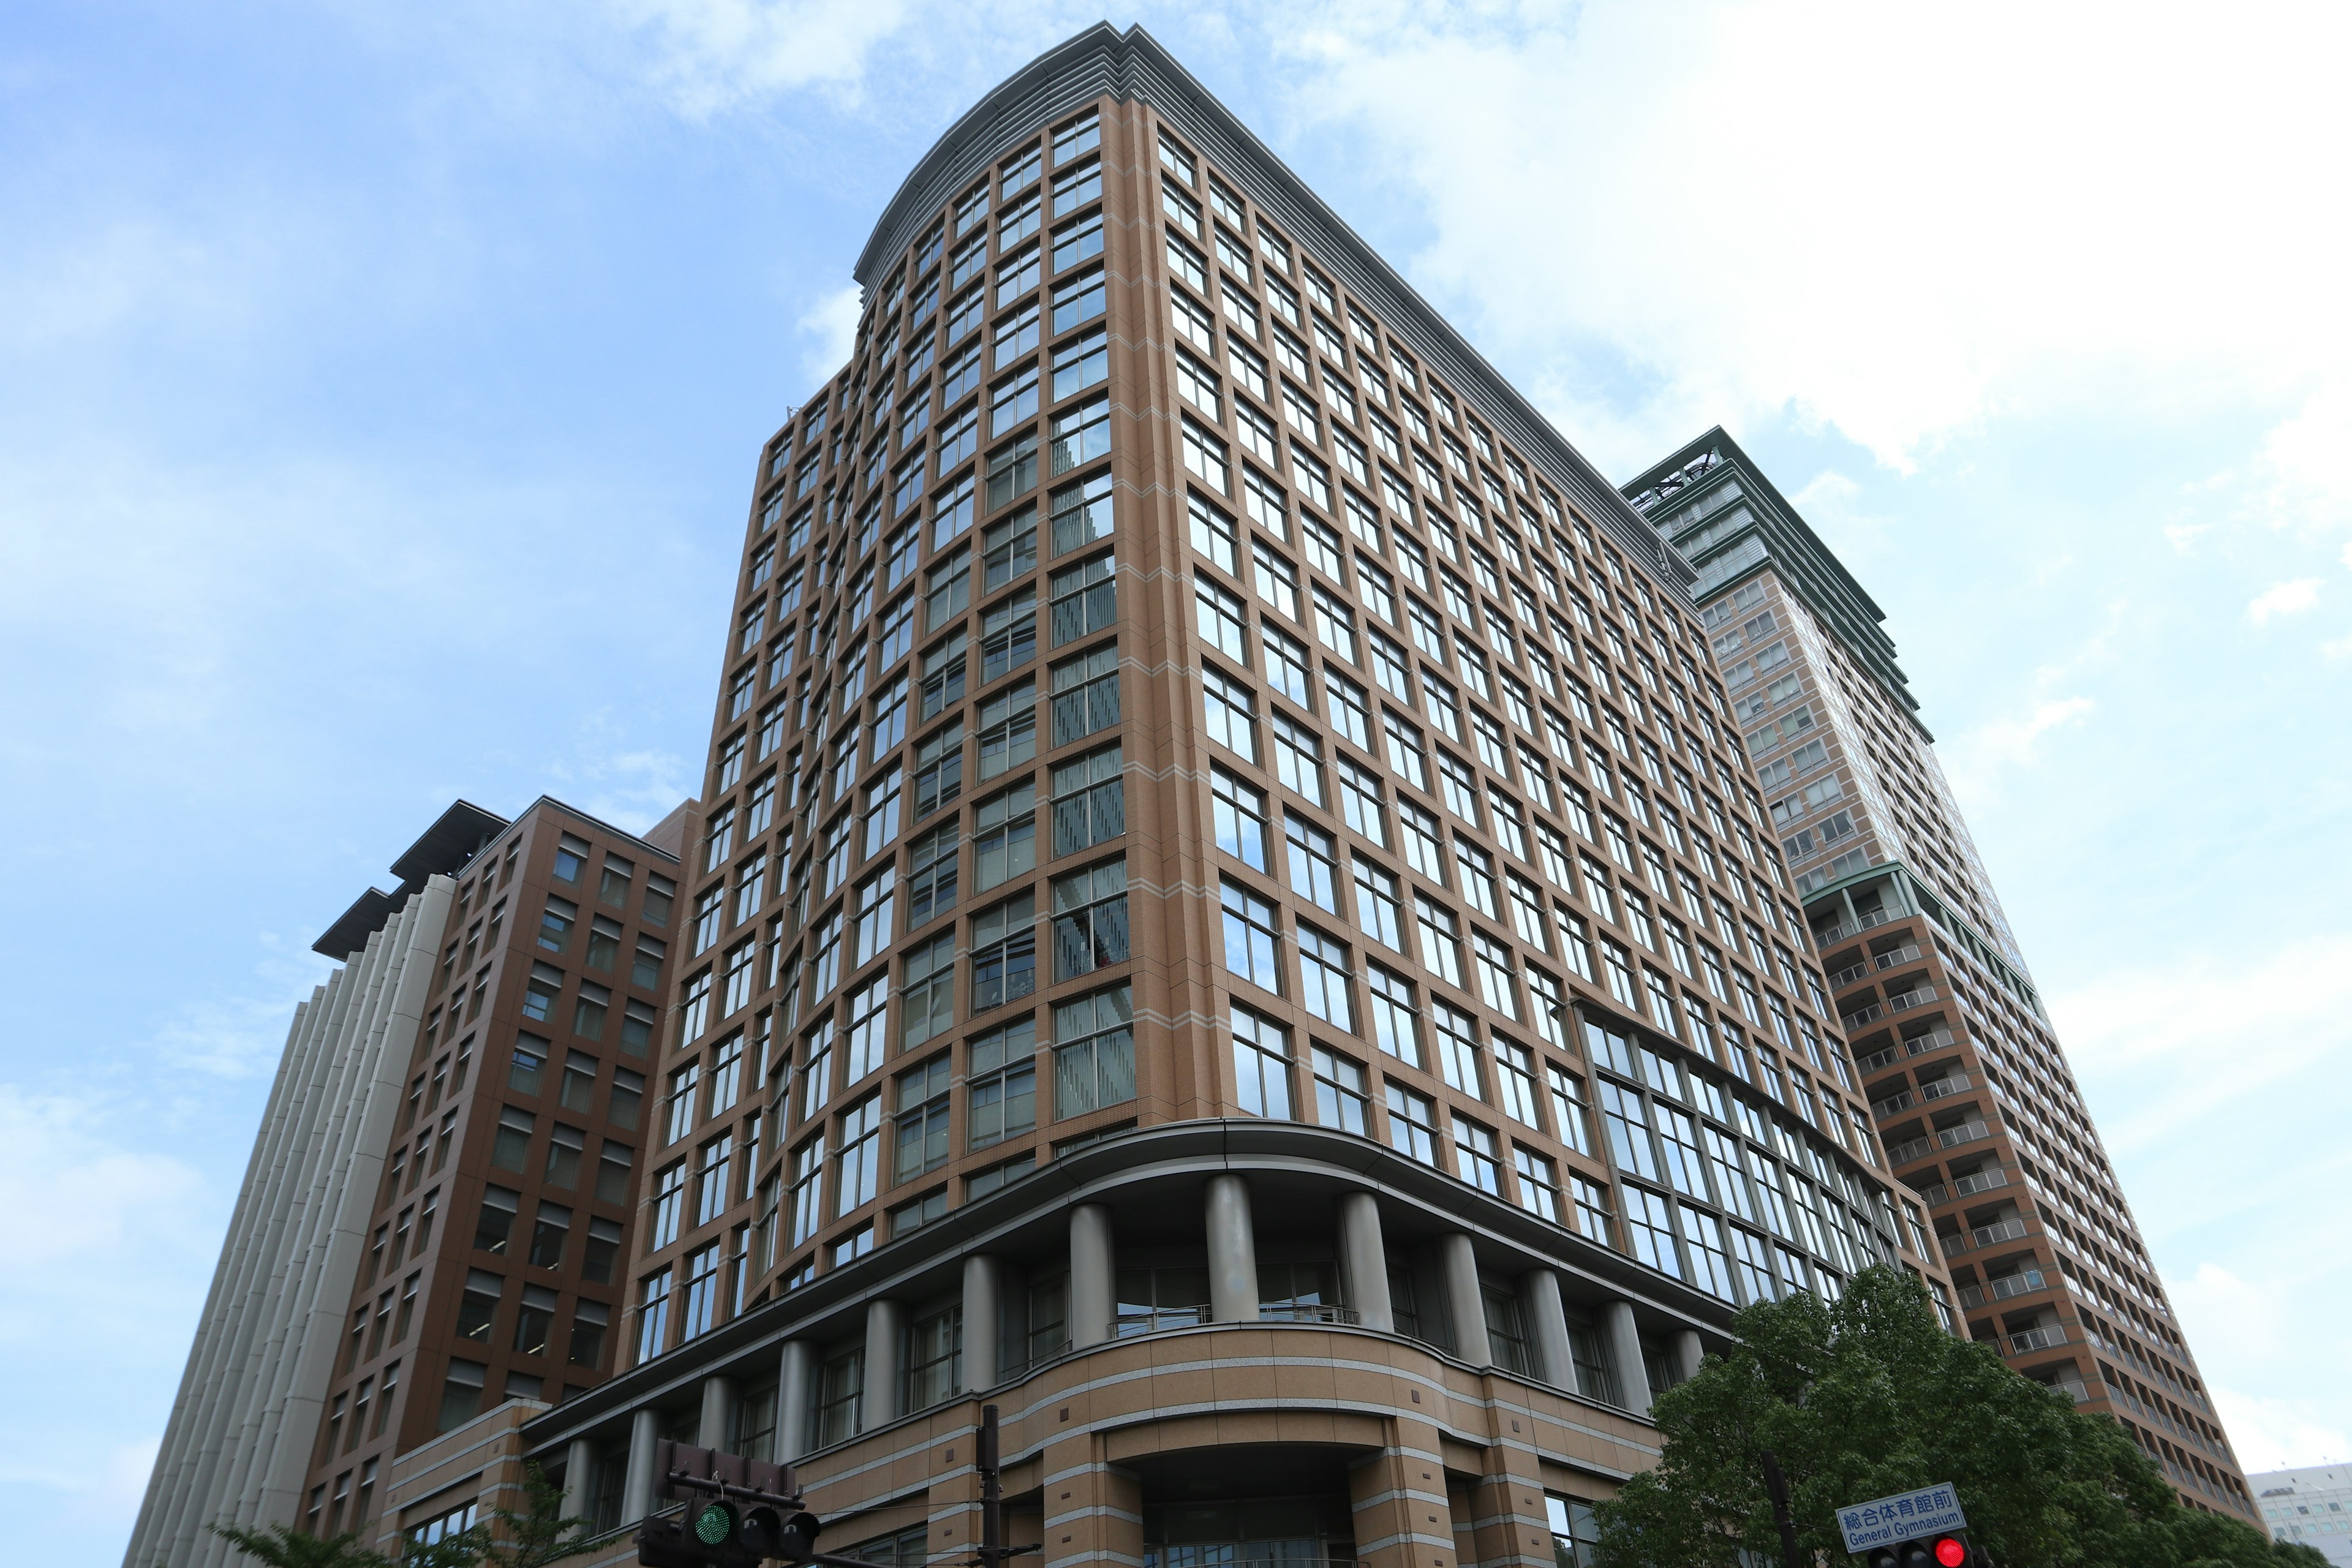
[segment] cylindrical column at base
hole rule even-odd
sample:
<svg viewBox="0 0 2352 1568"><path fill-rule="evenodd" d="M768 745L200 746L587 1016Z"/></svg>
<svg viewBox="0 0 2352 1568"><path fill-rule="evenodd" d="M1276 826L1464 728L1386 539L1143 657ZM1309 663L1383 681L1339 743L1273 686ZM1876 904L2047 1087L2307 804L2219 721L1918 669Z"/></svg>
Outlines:
<svg viewBox="0 0 2352 1568"><path fill-rule="evenodd" d="M1220 1322L1255 1321L1259 1318L1259 1297L1250 1194L1244 1177L1227 1172L1210 1177L1206 1192L1205 1226L1213 1320Z"/></svg>
<svg viewBox="0 0 2352 1568"><path fill-rule="evenodd" d="M1677 1332L1675 1341L1678 1379L1685 1383L1697 1376L1703 1363L1704 1349L1699 1336L1696 1331L1685 1329Z"/></svg>
<svg viewBox="0 0 2352 1568"><path fill-rule="evenodd" d="M1581 1393L1574 1363L1573 1352L1557 1275L1551 1269L1537 1268L1524 1272L1519 1280L1519 1299L1537 1348L1544 1380L1561 1389Z"/></svg>
<svg viewBox="0 0 2352 1568"><path fill-rule="evenodd" d="M1087 1204L1075 1206L1070 1215L1069 1327L1072 1347L1083 1349L1111 1338L1116 1312L1113 1237L1110 1210L1103 1205Z"/></svg>
<svg viewBox="0 0 2352 1568"><path fill-rule="evenodd" d="M1638 1330L1630 1303L1621 1300L1609 1302L1603 1311L1604 1323L1620 1388L1627 1408L1645 1417L1650 1414L1653 1401Z"/></svg>
<svg viewBox="0 0 2352 1568"><path fill-rule="evenodd" d="M900 1413L901 1351L906 1327L906 1309L902 1302L879 1297L868 1302L866 1329L863 1385L859 1428L867 1431L896 1419Z"/></svg>
<svg viewBox="0 0 2352 1568"><path fill-rule="evenodd" d="M732 1378L714 1373L703 1380L697 1446L719 1451L732 1451L738 1391Z"/></svg>
<svg viewBox="0 0 2352 1568"><path fill-rule="evenodd" d="M1347 1301L1357 1312L1363 1327L1382 1332L1394 1332L1393 1307L1390 1292L1384 1239L1377 1198L1371 1193L1355 1192L1342 1195L1339 1205L1341 1254L1346 1275L1344 1284Z"/></svg>
<svg viewBox="0 0 2352 1568"><path fill-rule="evenodd" d="M1002 1271L999 1259L991 1255L974 1253L964 1258L961 1295L961 1366L964 1389L974 1392L991 1388L998 1382Z"/></svg>
<svg viewBox="0 0 2352 1568"><path fill-rule="evenodd" d="M1491 1365L1492 1356L1474 1246L1468 1234L1457 1232L1444 1237L1439 1244L1457 1356L1474 1366Z"/></svg>
<svg viewBox="0 0 2352 1568"><path fill-rule="evenodd" d="M562 1514L565 1519L590 1518L593 1510L593 1485L595 1464L594 1444L587 1437L577 1437L568 1444L562 1489Z"/></svg>
<svg viewBox="0 0 2352 1568"><path fill-rule="evenodd" d="M814 1405L814 1348L807 1340L793 1340L783 1346L779 1366L777 1458L783 1463L795 1462L810 1450Z"/></svg>
<svg viewBox="0 0 2352 1568"><path fill-rule="evenodd" d="M656 1477L655 1471L655 1448L659 1437L659 1415L650 1407L641 1407L633 1413L622 1500L621 1522L627 1525L644 1518L653 1510Z"/></svg>

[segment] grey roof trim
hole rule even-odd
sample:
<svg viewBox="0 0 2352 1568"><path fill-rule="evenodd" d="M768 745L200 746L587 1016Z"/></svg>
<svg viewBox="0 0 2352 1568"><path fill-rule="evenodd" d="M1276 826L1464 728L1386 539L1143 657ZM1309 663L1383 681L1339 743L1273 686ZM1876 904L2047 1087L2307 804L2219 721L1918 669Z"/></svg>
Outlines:
<svg viewBox="0 0 2352 1568"><path fill-rule="evenodd" d="M1360 236L1139 25L1122 32L1100 22L1022 67L956 121L915 167L883 210L853 272L869 292L939 211L1015 141L1104 96L1147 103L1215 163L1246 185L1262 206L1413 347L1420 358L1465 395L1579 508L1685 597L1696 573L1532 405Z"/></svg>

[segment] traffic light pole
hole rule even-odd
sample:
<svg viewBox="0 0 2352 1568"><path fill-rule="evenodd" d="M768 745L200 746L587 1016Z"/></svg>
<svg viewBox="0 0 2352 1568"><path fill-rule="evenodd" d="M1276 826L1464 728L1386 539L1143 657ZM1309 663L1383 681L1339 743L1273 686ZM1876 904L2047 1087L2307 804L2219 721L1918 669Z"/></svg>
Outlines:
<svg viewBox="0 0 2352 1568"><path fill-rule="evenodd" d="M1789 1490L1785 1476L1774 1455L1769 1450L1763 1450L1760 1455L1765 1483L1772 1506L1775 1523L1784 1549L1785 1568L1801 1568L1800 1550L1790 1513Z"/></svg>
<svg viewBox="0 0 2352 1568"><path fill-rule="evenodd" d="M975 1450L975 1468L982 1480L982 1538L969 1568L1000 1568L1009 1558L1041 1552L1043 1543L1008 1547L1004 1542L1004 1523L1001 1485L999 1406L991 1404L983 1405Z"/></svg>

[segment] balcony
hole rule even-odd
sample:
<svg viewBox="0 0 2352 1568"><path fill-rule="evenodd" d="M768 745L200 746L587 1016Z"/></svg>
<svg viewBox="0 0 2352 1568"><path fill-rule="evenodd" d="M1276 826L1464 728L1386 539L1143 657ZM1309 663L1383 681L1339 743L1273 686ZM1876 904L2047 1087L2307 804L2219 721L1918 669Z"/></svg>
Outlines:
<svg viewBox="0 0 2352 1568"><path fill-rule="evenodd" d="M1975 1082L1966 1072L1952 1072L1940 1079L1920 1082L1916 1089L1916 1099L1923 1102L1947 1097L1977 1087Z"/></svg>
<svg viewBox="0 0 2352 1568"><path fill-rule="evenodd" d="M2025 1331L2004 1336L2008 1354L2021 1355L2060 1347L2068 1342L2063 1325L2047 1325Z"/></svg>
<svg viewBox="0 0 2352 1568"><path fill-rule="evenodd" d="M1848 1033L1857 1031L1885 1016L1885 1009L1881 1004L1874 1002L1854 1012L1841 1015L1842 1020Z"/></svg>
<svg viewBox="0 0 2352 1568"><path fill-rule="evenodd" d="M1948 1029L1934 1029L1926 1034L1909 1037L1885 1047L1858 1062L1857 1067L1865 1078L1907 1057L1915 1057L1954 1046L1956 1039Z"/></svg>
<svg viewBox="0 0 2352 1568"><path fill-rule="evenodd" d="M1940 999L1940 994L1933 984L1923 984L1911 991L1888 996L1884 1004L1885 1011L1889 1014L1904 1011Z"/></svg>
<svg viewBox="0 0 2352 1568"><path fill-rule="evenodd" d="M1860 916L1855 921L1839 924L1815 931L1814 937L1817 948L1824 947L1906 916L1883 910Z"/></svg>
<svg viewBox="0 0 2352 1568"><path fill-rule="evenodd" d="M1826 979L1831 991L1836 991L1866 976L1873 972L1866 958L1864 961L1831 973Z"/></svg>
<svg viewBox="0 0 2352 1568"><path fill-rule="evenodd" d="M1874 955L1871 962L1874 970L1882 972L1918 959L1921 955L1921 950L1914 943L1907 943L1899 948Z"/></svg>
<svg viewBox="0 0 2352 1568"><path fill-rule="evenodd" d="M1177 1329L1207 1326L1213 1322L1208 1306L1123 1310L1110 1325L1112 1339L1129 1338ZM1361 1320L1358 1310L1336 1304L1282 1301L1260 1303L1258 1322L1360 1326Z"/></svg>
<svg viewBox="0 0 2352 1568"><path fill-rule="evenodd" d="M1961 1292L1962 1302L1968 1307L1976 1308L2045 1289L2046 1281L2039 1268L2031 1268L1979 1286L1966 1288Z"/></svg>
<svg viewBox="0 0 2352 1568"><path fill-rule="evenodd" d="M1983 1248L2022 1237L2029 1234L2027 1223L2021 1216L2012 1215L1991 1225L1978 1226L1965 1232L1961 1247L1954 1250Z"/></svg>
<svg viewBox="0 0 2352 1568"><path fill-rule="evenodd" d="M1937 1146L1932 1139L1921 1137L1886 1147L1886 1152L1890 1164L1896 1167L1915 1162L1934 1152Z"/></svg>
<svg viewBox="0 0 2352 1568"><path fill-rule="evenodd" d="M1938 1183L1919 1190L1921 1198L1931 1207L2009 1184L2009 1178L2006 1167L1991 1166L1959 1177L1948 1184Z"/></svg>
<svg viewBox="0 0 2352 1568"><path fill-rule="evenodd" d="M1983 1121L1972 1121L1941 1130L1935 1134L1937 1145L1947 1149L1990 1137L1992 1129Z"/></svg>
<svg viewBox="0 0 2352 1568"><path fill-rule="evenodd" d="M1347 1326L1359 1326L1361 1321L1358 1310L1336 1304L1282 1302L1261 1303L1260 1321L1330 1324Z"/></svg>
<svg viewBox="0 0 2352 1568"><path fill-rule="evenodd" d="M1967 1073L1954 1072L1940 1079L1924 1081L1886 1099L1873 1101L1873 1109L1880 1116L1891 1116L1912 1105L1948 1097L1978 1087Z"/></svg>

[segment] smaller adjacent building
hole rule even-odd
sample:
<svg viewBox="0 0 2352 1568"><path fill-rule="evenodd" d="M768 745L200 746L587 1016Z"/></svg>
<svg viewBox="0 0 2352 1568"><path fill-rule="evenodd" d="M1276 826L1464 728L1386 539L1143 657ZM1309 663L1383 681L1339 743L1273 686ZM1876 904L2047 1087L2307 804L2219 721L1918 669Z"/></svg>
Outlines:
<svg viewBox="0 0 2352 1568"><path fill-rule="evenodd" d="M234 1554L208 1526L286 1524L324 1536L358 1529L381 1547L406 1533L463 1528L486 1494L477 1415L505 1405L507 1425L600 1383L612 1368L645 1125L646 1061L670 974L679 847L693 821L690 802L640 838L543 796L511 821L459 800L393 864L397 890L367 889L313 946L342 964L297 1012L125 1563L215 1564Z"/></svg>
<svg viewBox="0 0 2352 1568"><path fill-rule="evenodd" d="M2326 1554L2331 1563L2352 1568L2352 1463L2298 1468L2248 1476L2264 1522L2275 1540L2311 1546Z"/></svg>

